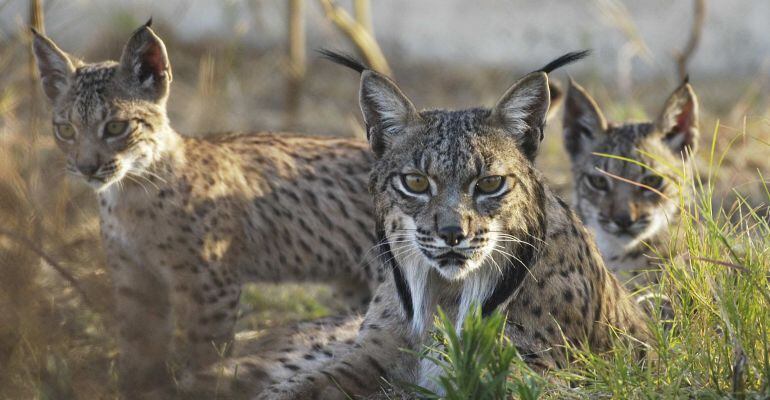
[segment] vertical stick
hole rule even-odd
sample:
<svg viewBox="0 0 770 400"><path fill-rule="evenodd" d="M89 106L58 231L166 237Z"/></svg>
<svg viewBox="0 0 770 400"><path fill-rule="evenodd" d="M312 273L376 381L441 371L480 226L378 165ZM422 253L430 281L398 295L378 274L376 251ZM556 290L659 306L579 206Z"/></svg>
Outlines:
<svg viewBox="0 0 770 400"><path fill-rule="evenodd" d="M39 74L31 44L29 47L29 62L28 66L29 76L29 120L28 118L29 142L35 148L40 135L40 126L39 122L43 99L40 95L41 88L39 84ZM42 0L30 0L29 5L29 25L41 33L45 33ZM34 241L39 243L43 238L43 228L41 219L37 218L30 225L31 232L30 236ZM29 152L30 160L30 164L35 166L33 174L42 174L43 167L39 159L39 152L33 150ZM26 37L31 37L28 31Z"/></svg>
<svg viewBox="0 0 770 400"><path fill-rule="evenodd" d="M29 123L32 135L37 136L38 132L36 121L40 110L40 91L38 83L39 79L38 71L34 54L30 46L28 70L29 74L30 94ZM45 33L44 26L44 21L43 8L40 0L29 0L29 26L34 28L41 33Z"/></svg>
<svg viewBox="0 0 770 400"><path fill-rule="evenodd" d="M689 62L693 55L700 41L706 14L706 0L694 0L693 24L692 24L689 38L684 48L676 57L679 79L682 82L687 75L687 69Z"/></svg>
<svg viewBox="0 0 770 400"><path fill-rule="evenodd" d="M303 79L306 71L306 49L304 15L304 0L290 0L288 13L289 29L289 56L292 76L298 79Z"/></svg>
<svg viewBox="0 0 770 400"><path fill-rule="evenodd" d="M286 130L296 128L299 113L301 96L301 88L306 72L306 45L304 12L305 0L290 0L288 9L289 61L289 74L287 83L286 104L286 117L284 124Z"/></svg>
<svg viewBox="0 0 770 400"><path fill-rule="evenodd" d="M354 0L353 6L354 8L354 13L356 21L368 32L373 35L373 27L371 13L371 6L369 0Z"/></svg>

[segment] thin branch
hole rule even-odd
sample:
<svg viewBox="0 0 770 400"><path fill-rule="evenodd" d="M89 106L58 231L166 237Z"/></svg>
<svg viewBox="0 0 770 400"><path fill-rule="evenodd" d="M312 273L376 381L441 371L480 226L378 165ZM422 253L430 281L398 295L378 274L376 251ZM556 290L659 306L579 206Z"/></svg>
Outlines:
<svg viewBox="0 0 770 400"><path fill-rule="evenodd" d="M39 95L40 91L38 83L39 79L36 60L32 50L32 46L30 46L28 65L28 69L31 101L30 106L29 120L32 134L36 136L39 131L35 129L39 111L40 97ZM29 0L29 25L41 33L45 34L44 12L41 0ZM28 34L28 38L32 38L32 34Z"/></svg>
<svg viewBox="0 0 770 400"><path fill-rule="evenodd" d="M746 267L738 264L718 260L702 257L693 257L688 255L686 258L688 259L700 261L709 263L726 267L746 273L750 271Z"/></svg>
<svg viewBox="0 0 770 400"><path fill-rule="evenodd" d="M706 0L694 0L694 6L693 23L691 27L689 38L683 50L677 54L675 57L678 68L679 79L684 80L687 75L687 68L688 64L699 44L701 37L706 14Z"/></svg>
<svg viewBox="0 0 770 400"><path fill-rule="evenodd" d="M393 75L384 55L372 34L362 25L358 22L346 11L336 4L335 0L320 0L321 4L328 19L350 39L371 68L387 76Z"/></svg>
<svg viewBox="0 0 770 400"><path fill-rule="evenodd" d="M304 11L304 0L290 0L288 9L289 49L289 59L291 79L300 80L304 78L306 71L306 45L305 34Z"/></svg>
<svg viewBox="0 0 770 400"><path fill-rule="evenodd" d="M354 0L353 5L355 18L358 23L368 32L373 35L373 27L371 13L371 5L369 0Z"/></svg>
<svg viewBox="0 0 770 400"><path fill-rule="evenodd" d="M617 175L606 171L600 168L596 167L595 169L601 173L614 179L616 179L630 184L636 186L649 190L657 194L663 198L670 201L670 198L660 191L648 185L643 184Z"/></svg>
<svg viewBox="0 0 770 400"><path fill-rule="evenodd" d="M63 267L34 243L32 241L25 237L12 231L0 228L0 235L3 235L25 246L31 251L41 258L66 280L81 297L86 305L93 310L97 310L90 298L77 280L68 270Z"/></svg>

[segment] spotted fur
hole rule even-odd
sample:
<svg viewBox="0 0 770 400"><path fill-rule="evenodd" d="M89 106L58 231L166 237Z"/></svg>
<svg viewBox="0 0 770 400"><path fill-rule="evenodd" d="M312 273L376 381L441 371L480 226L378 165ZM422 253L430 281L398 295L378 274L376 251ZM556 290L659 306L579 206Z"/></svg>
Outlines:
<svg viewBox="0 0 770 400"><path fill-rule="evenodd" d="M373 298L352 351L332 361L319 370L307 372L265 390L258 399L342 399L376 394L384 380L434 386L438 370L428 362L420 362L413 352L431 344L431 328L436 309L440 306L459 326L470 305L479 303L485 316L497 309L507 315L506 333L529 364L542 371L567 365L562 345L567 341L601 351L609 347L612 325L645 341L647 330L641 312L612 274L607 271L592 239L575 214L548 187L533 164L549 104L547 73L534 71L514 84L494 107L454 111L435 110L418 112L393 81L371 70L362 71L360 101L369 134L369 140L377 156L370 179L370 190L374 197L378 236L388 245L382 261L392 272ZM425 191L410 191L406 175L423 175L430 185ZM501 176L503 184L493 191L481 192L483 177Z"/></svg>
<svg viewBox="0 0 770 400"><path fill-rule="evenodd" d="M696 147L698 135L698 102L691 85L685 81L669 98L656 122L612 124L606 121L601 111L589 94L575 82L571 82L566 101L564 120L564 142L571 159L574 187L574 208L586 225L594 234L607 266L632 287L644 286L657 280L658 262L650 247L663 254L668 254L670 228L676 222L681 199L676 171L689 171L689 160Z"/></svg>
<svg viewBox="0 0 770 400"><path fill-rule="evenodd" d="M337 283L363 306L385 273L363 256L376 254L371 200L367 192L368 173L373 157L364 141L267 133L228 135L204 139L181 136L170 127L166 112L171 70L164 44L147 25L135 31L124 50L120 62L84 63L63 53L49 38L36 33L34 47L45 91L52 104L57 143L66 156L69 171L87 181L97 192L103 238L116 299L116 318L119 329L121 385L129 391L167 382L169 364L186 371L212 362L232 338L241 285L245 281L316 281Z"/></svg>

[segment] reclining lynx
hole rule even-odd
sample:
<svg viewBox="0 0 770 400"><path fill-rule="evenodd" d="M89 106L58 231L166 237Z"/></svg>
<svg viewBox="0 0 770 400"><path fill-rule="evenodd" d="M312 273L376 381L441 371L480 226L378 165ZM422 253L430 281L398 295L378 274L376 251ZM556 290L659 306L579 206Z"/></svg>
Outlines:
<svg viewBox="0 0 770 400"><path fill-rule="evenodd" d="M331 361L321 369L302 373L261 393L260 399L345 399L377 393L383 378L432 386L438 370L428 363L421 365L415 355L402 349L420 350L431 341L430 328L438 305L460 324L472 304L479 304L485 315L497 309L508 314L507 334L530 365L541 370L564 366L563 338L573 343L585 343L595 350L607 349L613 325L643 340L648 332L640 311L611 273L607 272L593 241L574 213L546 185L533 164L541 139L549 103L547 72L584 56L572 53L515 82L492 109L476 108L458 111L418 111L394 82L350 58L329 52L331 59L362 73L360 100L370 144L376 157L369 185L373 194L378 238L388 245L381 261L391 269L386 281L377 289L352 350Z"/></svg>
<svg viewBox="0 0 770 400"><path fill-rule="evenodd" d="M669 242L670 225L677 220L680 199L678 186L669 180L675 177L674 168L680 168L695 150L698 136L698 102L691 85L685 82L670 96L656 122L609 124L591 96L576 83L571 82L566 101L564 120L564 142L572 163L574 187L574 207L587 227L594 233L598 247L609 269L616 273L622 281L632 280L631 285L645 285L656 280L656 263L648 246L653 246L664 255ZM608 157L601 154L621 157L627 160Z"/></svg>
<svg viewBox="0 0 770 400"><path fill-rule="evenodd" d="M297 280L335 281L368 295L383 277L376 264L360 259L374 243L371 199L367 191L367 178L373 155L362 141L264 133L198 139L181 136L169 126L166 109L172 75L164 44L146 24L135 32L125 47L119 62L86 63L65 54L49 39L35 32L34 47L45 93L52 104L55 141L66 156L68 171L83 178L98 194L102 235L114 288L119 335L121 381L126 388L152 386L165 380L167 361L180 361L191 367L202 366L217 358L217 348L231 340L242 281L274 281Z"/></svg>

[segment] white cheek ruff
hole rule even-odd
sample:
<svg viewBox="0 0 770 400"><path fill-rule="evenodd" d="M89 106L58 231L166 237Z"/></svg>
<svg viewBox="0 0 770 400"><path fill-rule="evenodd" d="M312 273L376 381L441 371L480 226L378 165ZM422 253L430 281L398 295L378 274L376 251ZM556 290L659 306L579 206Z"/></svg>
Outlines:
<svg viewBox="0 0 770 400"><path fill-rule="evenodd" d="M411 297L413 310L412 321L412 328L415 334L422 335L433 314L428 312L429 304L429 299L427 295L429 288L428 284L431 267L422 253L413 254L407 251L394 254L396 260L404 275ZM398 221L400 226L405 232L407 236L401 240L409 240L416 247L416 237L415 239L416 225L413 219L405 214L399 212L391 217ZM393 243L389 236L388 241ZM392 235L391 231L388 236Z"/></svg>

